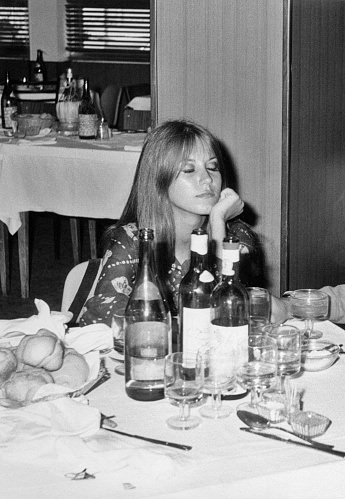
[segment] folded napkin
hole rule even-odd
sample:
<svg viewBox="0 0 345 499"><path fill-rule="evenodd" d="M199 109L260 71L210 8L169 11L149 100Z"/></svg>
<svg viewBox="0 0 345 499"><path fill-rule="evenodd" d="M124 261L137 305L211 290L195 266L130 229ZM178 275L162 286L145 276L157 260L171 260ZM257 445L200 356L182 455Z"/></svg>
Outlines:
<svg viewBox="0 0 345 499"><path fill-rule="evenodd" d="M0 338L4 341L9 340L13 346L17 346L24 334L34 334L41 328L45 328L55 333L60 339L64 339L66 328L65 323L72 319L72 315L68 313L55 312L51 312L49 307L45 301L36 298L34 301L39 314L27 318L8 320L0 320Z"/></svg>

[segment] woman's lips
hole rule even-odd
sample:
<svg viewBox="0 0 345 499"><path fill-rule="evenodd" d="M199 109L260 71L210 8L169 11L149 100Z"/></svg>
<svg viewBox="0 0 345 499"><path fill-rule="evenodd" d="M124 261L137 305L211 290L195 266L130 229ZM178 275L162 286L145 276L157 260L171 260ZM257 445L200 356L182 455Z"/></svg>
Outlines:
<svg viewBox="0 0 345 499"><path fill-rule="evenodd" d="M214 197L214 193L211 191L207 191L209 192L205 192L196 196L196 197L205 199Z"/></svg>

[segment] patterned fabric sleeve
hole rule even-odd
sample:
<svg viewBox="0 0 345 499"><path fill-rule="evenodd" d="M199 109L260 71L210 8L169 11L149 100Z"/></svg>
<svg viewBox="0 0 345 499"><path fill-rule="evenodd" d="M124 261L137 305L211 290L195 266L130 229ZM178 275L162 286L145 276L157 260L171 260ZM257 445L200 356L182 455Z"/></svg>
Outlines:
<svg viewBox="0 0 345 499"><path fill-rule="evenodd" d="M95 295L86 302L86 310L80 320L80 325L83 326L94 323L104 323L113 328L114 337L120 337L123 329L123 322L125 310L129 297L132 291L135 280L138 263L138 231L135 224L128 224L117 229L112 239L113 243L105 255L103 261L103 268L95 290Z"/></svg>

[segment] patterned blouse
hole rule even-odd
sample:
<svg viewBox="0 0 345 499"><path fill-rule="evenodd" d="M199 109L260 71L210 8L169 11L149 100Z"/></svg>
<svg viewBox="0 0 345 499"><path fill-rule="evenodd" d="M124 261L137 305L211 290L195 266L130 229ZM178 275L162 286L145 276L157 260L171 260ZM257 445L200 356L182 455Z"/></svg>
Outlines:
<svg viewBox="0 0 345 499"><path fill-rule="evenodd" d="M138 265L139 247L139 232L136 224L128 224L116 229L112 238L112 245L105 255L102 263L103 267L95 291L95 295L86 302L85 307L85 311L80 320L80 325L83 326L94 323L104 323L113 328L113 333L115 337L121 336L126 306L134 284ZM185 261L182 266L176 259L169 272L169 276L168 285L173 295L175 306L177 311L178 292L180 283L189 268L190 261Z"/></svg>

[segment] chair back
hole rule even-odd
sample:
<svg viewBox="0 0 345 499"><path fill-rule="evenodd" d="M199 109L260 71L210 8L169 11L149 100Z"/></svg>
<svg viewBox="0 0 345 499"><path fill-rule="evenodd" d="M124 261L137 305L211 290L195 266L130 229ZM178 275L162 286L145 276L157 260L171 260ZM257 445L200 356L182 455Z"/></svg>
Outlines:
<svg viewBox="0 0 345 499"><path fill-rule="evenodd" d="M73 322L78 323L83 312L84 305L88 299L94 296L95 289L102 269L102 259L98 258L80 263L74 267L72 269L68 274L65 281L62 300L61 311L65 312L69 311L73 313Z"/></svg>
<svg viewBox="0 0 345 499"><path fill-rule="evenodd" d="M109 127L114 128L118 126L119 113L120 107L120 102L123 95L123 88L117 85L111 84L106 87L102 93L100 98L100 102L103 113Z"/></svg>

